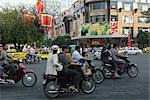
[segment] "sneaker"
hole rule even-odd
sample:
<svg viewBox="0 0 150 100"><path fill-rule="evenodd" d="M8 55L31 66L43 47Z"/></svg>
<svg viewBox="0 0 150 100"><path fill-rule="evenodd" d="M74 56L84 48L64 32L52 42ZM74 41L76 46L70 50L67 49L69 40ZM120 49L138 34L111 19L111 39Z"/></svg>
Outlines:
<svg viewBox="0 0 150 100"><path fill-rule="evenodd" d="M121 76L117 74L115 74L115 78L120 78Z"/></svg>

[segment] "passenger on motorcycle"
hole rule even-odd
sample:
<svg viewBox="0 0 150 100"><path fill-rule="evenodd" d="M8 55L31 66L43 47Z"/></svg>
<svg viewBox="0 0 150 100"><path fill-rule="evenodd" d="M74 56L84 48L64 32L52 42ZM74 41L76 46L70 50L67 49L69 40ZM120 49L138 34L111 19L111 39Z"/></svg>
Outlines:
<svg viewBox="0 0 150 100"><path fill-rule="evenodd" d="M80 48L81 47L77 46L76 45L75 50L72 54L72 57L73 61L79 64L80 64L84 65L82 66L82 70L84 74L84 75L88 75L91 74L91 70L87 67L89 67L88 64L89 63L86 63L85 59L86 61L85 57L83 57L80 53Z"/></svg>
<svg viewBox="0 0 150 100"><path fill-rule="evenodd" d="M1 54L2 58L0 59L1 65L5 70L7 70L8 73L7 74L9 73L9 75L17 73L16 72L16 66L12 64L9 64L8 61L9 59L13 59L13 57L9 55L6 51L8 49L8 45L4 43L2 44L3 50L2 49Z"/></svg>
<svg viewBox="0 0 150 100"><path fill-rule="evenodd" d="M73 85L68 88L78 91L80 79L80 73L78 71L68 68L69 67L75 66L79 64L77 64L68 60L66 54L68 51L68 47L67 46L63 46L62 48L62 52L61 52L58 54L59 60L62 64L63 65L63 69L61 73L62 74L64 79L62 83L63 83L63 87L66 88L66 84L70 81L69 78L72 77L74 78L71 83L73 83L70 85Z"/></svg>

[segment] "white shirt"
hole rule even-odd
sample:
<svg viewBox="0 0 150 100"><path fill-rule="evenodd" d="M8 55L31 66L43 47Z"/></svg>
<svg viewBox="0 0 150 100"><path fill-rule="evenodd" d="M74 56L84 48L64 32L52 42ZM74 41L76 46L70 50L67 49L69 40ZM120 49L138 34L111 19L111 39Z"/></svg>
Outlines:
<svg viewBox="0 0 150 100"><path fill-rule="evenodd" d="M56 68L60 68L63 69L63 66L59 63L58 62L58 54L52 54L50 53L47 61L46 72L45 74L47 75L48 74L53 75L57 75L57 71L58 69Z"/></svg>
<svg viewBox="0 0 150 100"><path fill-rule="evenodd" d="M76 50L72 53L72 57L75 62L79 62L79 60L83 58L77 50Z"/></svg>

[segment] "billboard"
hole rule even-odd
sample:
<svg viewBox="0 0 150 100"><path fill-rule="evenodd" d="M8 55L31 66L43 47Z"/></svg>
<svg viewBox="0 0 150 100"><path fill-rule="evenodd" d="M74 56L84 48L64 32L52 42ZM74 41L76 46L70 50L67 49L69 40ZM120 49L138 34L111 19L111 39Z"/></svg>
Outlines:
<svg viewBox="0 0 150 100"><path fill-rule="evenodd" d="M109 35L110 33L110 24L107 22L97 22L99 23L94 23L93 25L92 23L82 24L80 27L80 31L79 29L80 32L81 33L77 35L81 36L85 36L100 35Z"/></svg>

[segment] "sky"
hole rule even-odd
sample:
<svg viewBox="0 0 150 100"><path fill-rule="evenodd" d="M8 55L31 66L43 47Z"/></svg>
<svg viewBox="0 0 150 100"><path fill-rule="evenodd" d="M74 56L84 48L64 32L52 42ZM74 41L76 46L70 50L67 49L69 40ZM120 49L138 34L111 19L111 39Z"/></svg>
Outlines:
<svg viewBox="0 0 150 100"><path fill-rule="evenodd" d="M37 0L0 0L0 8L3 7L5 7L7 4L8 3L13 6L16 6L22 4L23 4L27 5L25 4L30 5L35 5Z"/></svg>

